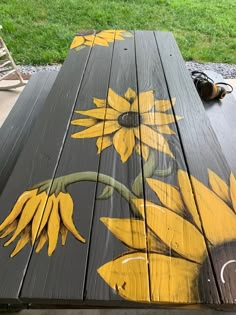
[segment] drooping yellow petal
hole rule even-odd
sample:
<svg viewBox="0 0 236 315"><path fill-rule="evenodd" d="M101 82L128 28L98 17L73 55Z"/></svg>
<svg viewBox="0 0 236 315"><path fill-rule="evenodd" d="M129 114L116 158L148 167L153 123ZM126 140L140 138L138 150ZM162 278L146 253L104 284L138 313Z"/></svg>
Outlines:
<svg viewBox="0 0 236 315"><path fill-rule="evenodd" d="M45 230L44 230L40 236L39 238L39 242L38 243L35 251L37 252L35 253L39 253L47 241L48 240L48 236Z"/></svg>
<svg viewBox="0 0 236 315"><path fill-rule="evenodd" d="M102 31L96 34L97 36L104 39L108 41L108 40L110 41L114 41L114 38L115 32L111 33L113 32L108 32L104 30L105 31Z"/></svg>
<svg viewBox="0 0 236 315"><path fill-rule="evenodd" d="M142 157L146 162L149 156L149 147L142 143L143 144L137 143L135 147L136 152L140 155L142 155Z"/></svg>
<svg viewBox="0 0 236 315"><path fill-rule="evenodd" d="M105 107L106 105L106 99L103 99L93 98L93 102L97 107L102 108L100 107Z"/></svg>
<svg viewBox="0 0 236 315"><path fill-rule="evenodd" d="M167 125L164 125L160 126L154 126L154 129L158 132L164 134L168 134L170 135L173 134L177 133L173 130Z"/></svg>
<svg viewBox="0 0 236 315"><path fill-rule="evenodd" d="M23 232L15 248L11 254L10 257L14 257L30 240L30 226L28 226Z"/></svg>
<svg viewBox="0 0 236 315"><path fill-rule="evenodd" d="M232 172L230 175L230 195L233 207L235 212L236 212L236 180Z"/></svg>
<svg viewBox="0 0 236 315"><path fill-rule="evenodd" d="M77 113L88 116L93 117L95 118L104 120L105 119L112 120L116 120L120 114L120 113L113 109L109 108L96 108L98 109L94 109L85 111L76 111Z"/></svg>
<svg viewBox="0 0 236 315"><path fill-rule="evenodd" d="M201 229L201 225L199 215L196 206L192 189L190 182L189 176L188 176L187 172L180 170L178 170L178 182L182 198L186 207L185 209L190 213L195 223L198 227L200 229Z"/></svg>
<svg viewBox="0 0 236 315"><path fill-rule="evenodd" d="M150 91L142 92L139 95L139 110L141 114L148 112L154 105L154 93L151 89Z"/></svg>
<svg viewBox="0 0 236 315"><path fill-rule="evenodd" d="M145 202L143 199L134 199L133 202L141 215L145 216L148 227L168 246L184 257L190 260L194 261L198 263L202 263L206 253L206 248L202 234L198 230L195 226L174 212L165 208L148 201Z"/></svg>
<svg viewBox="0 0 236 315"><path fill-rule="evenodd" d="M135 140L134 133L132 128L122 128L118 131L117 131L113 138L113 143L116 150L119 154L123 163L125 163L131 155L133 151L135 144Z"/></svg>
<svg viewBox="0 0 236 315"><path fill-rule="evenodd" d="M48 239L48 255L51 256L55 249L57 244L59 232L60 230L60 223L59 206L58 197L54 197L54 195L50 196L53 200L53 205L48 221L47 229Z"/></svg>
<svg viewBox="0 0 236 315"><path fill-rule="evenodd" d="M136 97L136 93L133 89L129 88L128 88L125 94L124 93L124 97L130 102L128 103L132 103Z"/></svg>
<svg viewBox="0 0 236 315"><path fill-rule="evenodd" d="M85 45L90 47L93 46L93 41L90 41L86 40L84 44Z"/></svg>
<svg viewBox="0 0 236 315"><path fill-rule="evenodd" d="M96 140L96 144L98 149L98 154L99 154L105 149L113 144L112 137L108 136L103 136L105 137L98 137L97 142Z"/></svg>
<svg viewBox="0 0 236 315"><path fill-rule="evenodd" d="M123 40L125 39L121 36L117 34L115 36L116 41L117 40Z"/></svg>
<svg viewBox="0 0 236 315"><path fill-rule="evenodd" d="M221 199L213 192L200 182L195 177L191 176L193 185L193 187L196 198L198 208L203 226L204 231L208 240L214 245L236 239L236 216L234 212L227 206L225 202Z"/></svg>
<svg viewBox="0 0 236 315"><path fill-rule="evenodd" d="M29 223L32 219L37 209L41 202L45 203L47 196L46 192L43 192L30 199L26 204L23 210L16 229L13 235L5 244L5 246L7 246L14 241L16 237L20 234Z"/></svg>
<svg viewBox="0 0 236 315"><path fill-rule="evenodd" d="M0 236L0 238L3 238L7 236L13 232L16 228L18 223L18 220L14 220L16 221L12 221L14 222L10 224L7 228Z"/></svg>
<svg viewBox="0 0 236 315"><path fill-rule="evenodd" d="M84 40L83 36L75 36L72 42L70 47L71 49L75 48L84 44Z"/></svg>
<svg viewBox="0 0 236 315"><path fill-rule="evenodd" d="M119 129L120 129L121 126L115 121L107 121L103 122L100 122L93 126L76 133L71 135L72 138L83 138L100 137L100 136L112 133Z"/></svg>
<svg viewBox="0 0 236 315"><path fill-rule="evenodd" d="M172 98L171 101L169 99L163 100L159 100L155 101L155 111L164 112L170 109L171 109L172 105L174 106L176 102L176 98Z"/></svg>
<svg viewBox="0 0 236 315"><path fill-rule="evenodd" d="M108 42L106 42L108 41L98 36L96 36L94 40L94 45L107 46L109 46Z"/></svg>
<svg viewBox="0 0 236 315"><path fill-rule="evenodd" d="M71 124L74 125L89 127L94 125L97 121L97 120L92 118L89 118L85 119L78 119L71 121Z"/></svg>
<svg viewBox="0 0 236 315"><path fill-rule="evenodd" d="M36 196L38 189L33 189L35 190L26 191L18 198L11 212L10 213L0 226L0 231L2 231L15 220L22 211L27 201Z"/></svg>
<svg viewBox="0 0 236 315"><path fill-rule="evenodd" d="M130 109L130 103L124 98L115 93L111 88L109 88L108 95L108 102L111 107L117 111L121 113L126 112L128 112Z"/></svg>
<svg viewBox="0 0 236 315"><path fill-rule="evenodd" d="M95 37L94 33L92 36L92 34L90 35L83 36L86 41L90 41L93 42Z"/></svg>
<svg viewBox="0 0 236 315"><path fill-rule="evenodd" d="M61 225L60 231L61 235L62 245L64 246L65 245L68 233L68 231L64 225L62 223Z"/></svg>
<svg viewBox="0 0 236 315"><path fill-rule="evenodd" d="M32 236L32 244L33 244L36 238L37 234L42 218L46 204L46 199L42 199L34 215L32 222L32 228L31 232Z"/></svg>
<svg viewBox="0 0 236 315"><path fill-rule="evenodd" d="M155 113L151 112L149 113L145 113L141 115L142 123L148 125L158 125L158 126L170 124L175 122L175 119L178 120L182 119L184 117L177 116L173 117L175 116L171 114L159 113Z"/></svg>
<svg viewBox="0 0 236 315"><path fill-rule="evenodd" d="M55 196L53 193L53 197L51 196L48 198L44 213L43 214L40 225L38 233L38 237L40 235L43 229L46 225L48 221L49 217L50 214L53 206L53 200L55 200Z"/></svg>
<svg viewBox="0 0 236 315"><path fill-rule="evenodd" d="M151 147L159 151L168 154L170 157L175 158L170 150L168 142L165 139L162 135L156 132L150 128L142 124L139 126L140 132L135 128L134 127L135 136L143 143L150 147Z"/></svg>
<svg viewBox="0 0 236 315"><path fill-rule="evenodd" d="M228 185L215 173L210 170L208 170L209 182L212 189L216 194L226 202L230 202L230 198L229 189Z"/></svg>
<svg viewBox="0 0 236 315"><path fill-rule="evenodd" d="M141 252L135 252L137 253L126 254L111 261L102 266L97 270L99 274L112 289L117 294L126 299L135 301L140 302L150 302L149 285L148 262L146 254Z"/></svg>
<svg viewBox="0 0 236 315"><path fill-rule="evenodd" d="M198 285L199 269L199 265L180 258L176 258L157 254L148 254L149 263L151 290L151 299L153 302L178 303L194 303L201 302L199 295Z"/></svg>
<svg viewBox="0 0 236 315"><path fill-rule="evenodd" d="M73 201L70 195L69 194L60 192L58 196L59 200L60 215L61 215L62 222L67 229L72 233L75 238L84 243L85 243L85 240L80 234L76 228L73 222L73 217L72 219L73 211Z"/></svg>
<svg viewBox="0 0 236 315"><path fill-rule="evenodd" d="M180 215L183 215L184 207L183 201L182 200L181 195L177 188L167 183L155 179L147 178L146 180L151 188L156 194L159 199L164 206L172 210Z"/></svg>

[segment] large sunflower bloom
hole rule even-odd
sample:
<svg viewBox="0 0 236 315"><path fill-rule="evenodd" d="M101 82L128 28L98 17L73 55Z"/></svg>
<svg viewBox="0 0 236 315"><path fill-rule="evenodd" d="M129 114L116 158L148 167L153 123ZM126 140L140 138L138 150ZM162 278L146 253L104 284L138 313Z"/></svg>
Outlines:
<svg viewBox="0 0 236 315"><path fill-rule="evenodd" d="M179 170L178 175L179 188L154 179L147 179L148 184L158 197L163 206L141 199L132 200L136 207L145 220L100 218L106 227L129 248L130 252L118 257L99 268L98 272L111 288L124 298L135 301L186 303L194 303L201 302L202 289L208 291L209 295L213 294L214 278L210 279L209 272L205 272L203 278L200 273L208 260L206 244L202 235L200 221L193 197L187 173ZM236 239L236 181L232 173L230 177L229 187L219 176L209 170L210 189L192 176L192 180L203 228L207 241L207 245L210 250L210 255L214 255L217 248L221 248L226 244L234 243ZM232 246L229 253L226 246L216 259L219 270L219 279L222 283L223 289L233 292L230 288L230 282L234 288L232 280L233 269L232 274L227 274L226 269L229 263L236 262L235 257L232 261ZM199 287L204 280L203 288ZM149 276L150 287L147 280ZM147 260L149 264L149 270L147 266Z"/></svg>
<svg viewBox="0 0 236 315"><path fill-rule="evenodd" d="M113 42L116 40L124 40L124 37L130 37L132 33L129 33L124 30L109 30L99 31L95 32L94 30L83 30L76 34L76 35L70 47L71 49L76 48L80 46L92 46L96 45L105 46L109 46L109 42Z"/></svg>
<svg viewBox="0 0 236 315"><path fill-rule="evenodd" d="M153 91L141 92L138 96L130 87L122 98L111 89L108 92L108 100L94 98L94 103L98 108L85 111L75 111L90 118L73 120L72 125L84 126L89 128L73 134L71 138L85 138L98 137L97 141L98 153L105 149L113 144L116 150L119 154L123 163L127 161L134 149L137 153L141 154L146 161L149 155L149 147L169 155L172 159L174 157L169 147L168 143L162 134L174 134L173 130L169 128L168 124L170 124L181 118L164 112L171 108L171 102L168 100L154 100L154 95ZM172 99L173 105L176 99Z"/></svg>
<svg viewBox="0 0 236 315"><path fill-rule="evenodd" d="M50 256L56 248L59 235L61 232L62 244L63 246L65 244L68 231L72 233L75 238L82 242L86 242L77 230L73 222L72 216L73 214L73 201L71 197L68 193L60 192L57 195L54 193L48 196L46 193L38 188L26 191L19 197L10 213L0 226L0 232L3 232L0 237L1 239L11 235L10 239L3 245L8 247L19 235L19 239L14 250L11 254L11 257L15 256L29 241L34 244L37 239L36 253L40 251L46 242L48 242L48 255Z"/></svg>

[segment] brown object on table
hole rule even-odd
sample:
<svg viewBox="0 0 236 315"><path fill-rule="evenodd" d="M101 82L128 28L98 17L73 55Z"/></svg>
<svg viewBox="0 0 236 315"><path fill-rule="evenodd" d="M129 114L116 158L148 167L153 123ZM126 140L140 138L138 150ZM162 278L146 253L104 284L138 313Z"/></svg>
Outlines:
<svg viewBox="0 0 236 315"><path fill-rule="evenodd" d="M0 302L14 305L38 307L55 307L154 308L234 308L236 296L234 264L236 260L236 180L233 174L235 167L228 160L226 152L222 150L214 131L173 37L170 33L147 31L109 31L79 32L73 40L69 53L42 107L21 146L14 157L14 167L6 161L6 168L10 171L1 186L0 207L0 236L2 240L0 279Z"/></svg>

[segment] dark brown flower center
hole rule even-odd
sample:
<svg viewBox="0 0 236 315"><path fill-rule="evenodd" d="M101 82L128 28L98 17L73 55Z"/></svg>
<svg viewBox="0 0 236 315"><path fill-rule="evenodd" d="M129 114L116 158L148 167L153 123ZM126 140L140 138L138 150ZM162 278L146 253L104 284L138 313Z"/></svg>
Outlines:
<svg viewBox="0 0 236 315"><path fill-rule="evenodd" d="M138 127L140 124L140 117L139 113L130 111L131 112L126 112L121 114L118 118L118 122L122 127L131 128Z"/></svg>
<svg viewBox="0 0 236 315"><path fill-rule="evenodd" d="M224 303L236 303L236 240L214 247L210 252L210 259L206 258L202 265L200 269L199 278L199 288L200 298L206 303L216 303L218 298L217 287L221 293L221 297ZM217 284L215 282L214 277L215 275ZM228 299L233 301L225 301Z"/></svg>

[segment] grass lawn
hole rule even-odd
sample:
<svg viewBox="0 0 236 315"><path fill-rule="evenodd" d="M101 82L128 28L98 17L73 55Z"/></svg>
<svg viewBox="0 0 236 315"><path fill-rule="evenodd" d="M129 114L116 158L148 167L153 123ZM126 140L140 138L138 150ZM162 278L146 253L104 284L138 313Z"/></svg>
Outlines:
<svg viewBox="0 0 236 315"><path fill-rule="evenodd" d="M183 55L186 60L236 63L236 23L235 19L236 5L236 0L109 0L11 0L0 0L0 23L3 27L2 34L17 63L26 64L42 64L63 62L74 34L80 29L152 29L173 32Z"/></svg>

